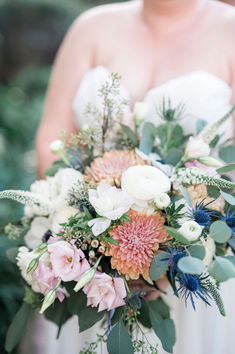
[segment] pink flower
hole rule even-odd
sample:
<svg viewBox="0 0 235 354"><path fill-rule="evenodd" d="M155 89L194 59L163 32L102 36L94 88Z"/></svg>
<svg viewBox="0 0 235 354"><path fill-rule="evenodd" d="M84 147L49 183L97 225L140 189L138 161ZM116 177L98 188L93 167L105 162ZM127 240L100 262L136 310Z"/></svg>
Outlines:
<svg viewBox="0 0 235 354"><path fill-rule="evenodd" d="M106 274L97 272L95 275L94 279L83 288L84 293L87 295L87 306L97 307L99 305L98 312L102 311L106 309L109 310L125 305L125 301L123 300L127 295L123 279L119 277L113 278Z"/></svg>
<svg viewBox="0 0 235 354"><path fill-rule="evenodd" d="M49 290L53 289L56 285L58 281L58 278L56 278L52 269L42 261L40 260L38 266L34 272L33 271L33 276L34 278L37 282L39 286L40 290L42 294L47 294ZM62 302L63 301L65 296L65 292L63 288L59 287L56 294L60 302Z"/></svg>
<svg viewBox="0 0 235 354"><path fill-rule="evenodd" d="M208 166L203 164L196 160L191 160L193 161L189 161L185 163L185 167L196 167L202 170L203 170L209 174L210 176L214 177L216 177L214 176L219 177L219 176L216 171L216 169L219 167Z"/></svg>
<svg viewBox="0 0 235 354"><path fill-rule="evenodd" d="M83 252L75 246L74 241L71 241L71 243L64 241L59 241L52 244L48 245L48 250L50 257L50 259L55 276L60 278L64 281L73 281L71 280L77 281L81 274L91 267L88 262L85 258L85 256Z"/></svg>

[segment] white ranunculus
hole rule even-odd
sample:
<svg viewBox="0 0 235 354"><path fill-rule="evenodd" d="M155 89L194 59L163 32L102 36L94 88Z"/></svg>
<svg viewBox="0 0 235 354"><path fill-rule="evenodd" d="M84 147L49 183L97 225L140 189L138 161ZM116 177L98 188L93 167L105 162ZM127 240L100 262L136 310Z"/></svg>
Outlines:
<svg viewBox="0 0 235 354"><path fill-rule="evenodd" d="M182 225L178 231L189 241L191 242L197 240L200 236L202 232L202 227L196 222L192 220L188 220L190 221L187 221Z"/></svg>
<svg viewBox="0 0 235 354"><path fill-rule="evenodd" d="M202 238L201 236L201 240L202 244L205 248L205 251L206 253L204 258L203 261L206 265L207 266L211 263L215 254L216 250L216 247L215 242L208 234L206 241L203 236Z"/></svg>
<svg viewBox="0 0 235 354"><path fill-rule="evenodd" d="M60 224L65 223L67 222L69 218L79 213L80 213L79 210L70 206L65 206L55 212L50 218L51 223L51 227L50 228L52 232L57 233L58 233L61 228Z"/></svg>
<svg viewBox="0 0 235 354"><path fill-rule="evenodd" d="M139 126L146 118L148 111L148 105L144 102L136 102L133 113L134 117L134 121L137 126Z"/></svg>
<svg viewBox="0 0 235 354"><path fill-rule="evenodd" d="M22 277L25 279L28 284L32 287L33 291L38 292L40 292L40 289L36 281L33 277L32 274L27 274L27 270L29 265L32 260L38 256L34 251L30 252L28 248L22 246L22 247L19 248L19 251L16 258L17 262L17 264L21 272Z"/></svg>
<svg viewBox="0 0 235 354"><path fill-rule="evenodd" d="M192 135L189 139L188 143L187 143L185 152L186 158L191 159L208 156L210 153L210 148L208 144L203 141L203 139L196 137L192 137Z"/></svg>
<svg viewBox="0 0 235 354"><path fill-rule="evenodd" d="M54 154L58 154L63 151L63 150L65 147L63 141L59 140L61 139L56 139L58 140L53 141L50 145L49 147L52 153Z"/></svg>
<svg viewBox="0 0 235 354"><path fill-rule="evenodd" d="M99 216L105 217L111 220L115 220L120 218L124 213L128 212L128 211L133 203L133 199L124 191L115 187L114 187L102 182L98 184L97 190L91 189L89 191L89 200L91 204L94 208Z"/></svg>
<svg viewBox="0 0 235 354"><path fill-rule="evenodd" d="M42 243L42 239L46 232L50 229L51 225L51 224L48 218L44 217L36 217L32 222L29 230L26 234L24 238L26 244L29 248L34 249L36 248Z"/></svg>
<svg viewBox="0 0 235 354"><path fill-rule="evenodd" d="M154 202L155 204L158 209L164 209L168 207L170 205L171 201L171 200L167 193L160 193L155 197Z"/></svg>
<svg viewBox="0 0 235 354"><path fill-rule="evenodd" d="M31 192L34 193L44 200L45 202L49 204L51 208L55 211L66 205L67 205L67 200L68 194L72 187L79 181L83 180L82 174L74 169L70 168L66 168L58 170L54 177L47 177L46 180L39 180L33 183L30 188ZM27 206L25 209L25 215L31 217L34 215L38 215L38 211L33 208Z"/></svg>
<svg viewBox="0 0 235 354"><path fill-rule="evenodd" d="M142 201L153 201L156 196L160 193L169 192L171 185L170 180L162 171L155 167L145 165L147 166L134 166L127 169L122 175L121 184L122 188L126 193L130 195L136 200L137 200L137 204Z"/></svg>

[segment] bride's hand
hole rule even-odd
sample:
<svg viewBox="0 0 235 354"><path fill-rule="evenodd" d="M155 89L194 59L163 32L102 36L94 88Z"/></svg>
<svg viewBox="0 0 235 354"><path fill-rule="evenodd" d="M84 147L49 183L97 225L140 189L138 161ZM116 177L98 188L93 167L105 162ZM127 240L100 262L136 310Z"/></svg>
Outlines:
<svg viewBox="0 0 235 354"><path fill-rule="evenodd" d="M129 285L131 290L146 291L152 290L150 292L145 295L145 299L148 300L152 301L157 299L162 293L162 292L157 290L153 290L154 288L151 286L146 285L146 284L143 280L139 279L140 280L132 280L128 282ZM168 280L165 278L161 279L159 279L156 283L159 288L164 291L165 290L167 289L168 284Z"/></svg>

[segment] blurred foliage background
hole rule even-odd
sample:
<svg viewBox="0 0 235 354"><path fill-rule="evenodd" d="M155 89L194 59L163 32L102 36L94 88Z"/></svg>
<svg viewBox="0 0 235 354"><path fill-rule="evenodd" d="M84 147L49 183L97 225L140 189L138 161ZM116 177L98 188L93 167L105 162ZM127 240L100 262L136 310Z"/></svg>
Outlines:
<svg viewBox="0 0 235 354"><path fill-rule="evenodd" d="M90 7L112 2L108 0L17 0L0 0L0 190L9 189L28 189L30 185L36 178L36 162L34 148L34 139L42 111L44 98L53 60L64 35L70 25L79 14ZM19 219L24 209L16 203L4 200L0 202L0 322L0 353L4 354L4 342L6 331L12 319L18 308L23 296L23 292L17 267L9 261L6 255L6 249L17 246L17 241L10 241L4 234L3 225L10 221Z"/></svg>

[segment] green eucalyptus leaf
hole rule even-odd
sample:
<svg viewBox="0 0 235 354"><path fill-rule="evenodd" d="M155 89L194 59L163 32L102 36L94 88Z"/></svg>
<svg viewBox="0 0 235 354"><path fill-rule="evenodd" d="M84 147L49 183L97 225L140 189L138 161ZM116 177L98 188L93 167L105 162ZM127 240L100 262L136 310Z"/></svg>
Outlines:
<svg viewBox="0 0 235 354"><path fill-rule="evenodd" d="M171 236L176 240L185 245L189 245L191 243L188 240L175 229L173 227L165 226L165 229L170 236Z"/></svg>
<svg viewBox="0 0 235 354"><path fill-rule="evenodd" d="M223 282L229 279L230 278L235 277L235 267L230 260L229 260L224 257L216 257L214 261L209 265L208 270L210 274L215 280L219 282Z"/></svg>
<svg viewBox="0 0 235 354"><path fill-rule="evenodd" d="M23 304L18 311L15 316L7 332L5 344L5 350L9 353L11 353L16 346L20 341L25 333L25 329L30 318L33 312L33 311L32 307L28 304L27 303L23 303Z"/></svg>
<svg viewBox="0 0 235 354"><path fill-rule="evenodd" d="M233 250L235 250L235 236L233 236L228 242L228 243Z"/></svg>
<svg viewBox="0 0 235 354"><path fill-rule="evenodd" d="M205 265L202 260L199 259L191 256L185 256L187 257L182 257L178 262L178 267L182 272L190 274L198 274L200 275L205 269Z"/></svg>
<svg viewBox="0 0 235 354"><path fill-rule="evenodd" d="M188 250L191 256L194 257L198 258L202 260L204 259L206 253L205 251L205 247L201 245L192 245L188 247Z"/></svg>
<svg viewBox="0 0 235 354"><path fill-rule="evenodd" d="M168 151L166 156L164 160L165 163L168 164L175 166L181 159L183 155L182 150L175 148L173 148Z"/></svg>
<svg viewBox="0 0 235 354"><path fill-rule="evenodd" d="M231 263L232 261L232 263L235 267L235 256L226 256L226 259L230 261Z"/></svg>
<svg viewBox="0 0 235 354"><path fill-rule="evenodd" d="M198 135L201 131L208 123L204 120L198 119L200 120L197 120L196 127L196 131Z"/></svg>
<svg viewBox="0 0 235 354"><path fill-rule="evenodd" d="M98 308L85 305L87 306L84 307L80 310L78 318L79 322L79 331L80 333L90 328L104 317L105 311L98 312Z"/></svg>
<svg viewBox="0 0 235 354"><path fill-rule="evenodd" d="M151 279L155 281L163 274L165 273L168 268L168 261L163 261L162 258L163 260L166 256L166 253L164 252L154 256L151 263L149 273Z"/></svg>
<svg viewBox="0 0 235 354"><path fill-rule="evenodd" d="M220 192L222 196L229 204L234 206L235 204L235 197L225 192L222 191Z"/></svg>
<svg viewBox="0 0 235 354"><path fill-rule="evenodd" d="M144 125L142 133L142 135L139 148L141 151L148 155L152 152L153 147L156 133L156 128L152 123L146 122Z"/></svg>
<svg viewBox="0 0 235 354"><path fill-rule="evenodd" d="M233 163L235 160L235 145L230 145L228 146L222 147L219 152L219 157L224 161L227 163Z"/></svg>
<svg viewBox="0 0 235 354"><path fill-rule="evenodd" d="M111 324L113 325L119 321L120 321L120 320L124 314L124 312L125 306L120 307L116 308L113 317L112 315Z"/></svg>
<svg viewBox="0 0 235 354"><path fill-rule="evenodd" d="M150 318L153 330L162 343L162 346L165 351L169 353L173 353L173 347L175 343L175 328L174 323L170 318L164 319L163 318L156 310L155 306L152 301L147 302L147 303L149 310Z"/></svg>
<svg viewBox="0 0 235 354"><path fill-rule="evenodd" d="M141 303L141 308L137 317L138 320L143 326L147 328L151 328L152 327L149 315L149 310L147 304L145 300L142 300Z"/></svg>
<svg viewBox="0 0 235 354"><path fill-rule="evenodd" d="M219 174L233 172L231 171L235 170L235 164L228 164L228 165L221 167L216 170Z"/></svg>
<svg viewBox="0 0 235 354"><path fill-rule="evenodd" d="M65 168L66 166L66 164L61 160L54 162L53 165L44 171L44 175L49 177L53 177L57 172L60 168Z"/></svg>
<svg viewBox="0 0 235 354"><path fill-rule="evenodd" d="M220 196L220 190L219 188L215 186L208 185L206 186L207 188L207 193L209 197L216 199Z"/></svg>
<svg viewBox="0 0 235 354"><path fill-rule="evenodd" d="M139 142L138 139L138 138L134 131L127 126L128 125L121 124L121 127L123 132L131 141L135 147L137 147Z"/></svg>
<svg viewBox="0 0 235 354"><path fill-rule="evenodd" d="M232 233L231 229L229 228L227 224L223 221L218 220L211 224L210 229L210 236L218 243L224 243L228 241L231 237Z"/></svg>
<svg viewBox="0 0 235 354"><path fill-rule="evenodd" d="M133 346L132 343L131 338L122 320L121 320L113 327L108 336L107 347L109 354L123 354L127 353L130 354L134 354Z"/></svg>

